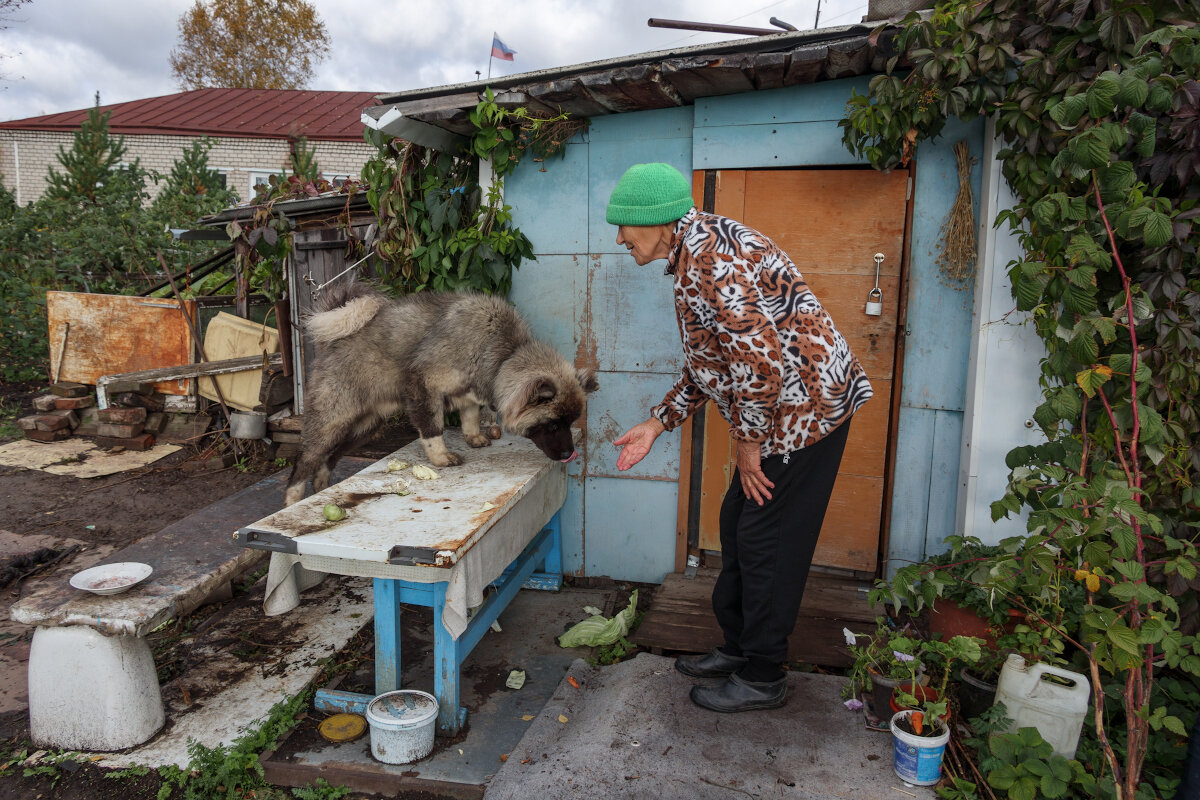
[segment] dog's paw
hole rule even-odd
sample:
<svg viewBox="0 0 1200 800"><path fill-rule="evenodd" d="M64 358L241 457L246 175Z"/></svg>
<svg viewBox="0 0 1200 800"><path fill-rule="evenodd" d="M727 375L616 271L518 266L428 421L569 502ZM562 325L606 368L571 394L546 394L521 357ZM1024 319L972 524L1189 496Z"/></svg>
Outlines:
<svg viewBox="0 0 1200 800"><path fill-rule="evenodd" d="M488 436L481 433L482 434L464 434L464 440L471 448L478 448L490 446L492 441Z"/></svg>
<svg viewBox="0 0 1200 800"><path fill-rule="evenodd" d="M435 467L442 467L457 466L465 463L465 459L456 453L446 450L443 456L431 459Z"/></svg>
<svg viewBox="0 0 1200 800"><path fill-rule="evenodd" d="M484 428L483 433L489 438L493 440L498 440L503 435L500 426L493 424Z"/></svg>

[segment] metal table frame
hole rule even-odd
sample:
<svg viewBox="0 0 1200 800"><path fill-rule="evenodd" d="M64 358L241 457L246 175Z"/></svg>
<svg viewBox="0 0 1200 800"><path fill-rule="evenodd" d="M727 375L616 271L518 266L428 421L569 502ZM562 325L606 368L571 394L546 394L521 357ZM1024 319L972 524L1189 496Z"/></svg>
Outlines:
<svg viewBox="0 0 1200 800"><path fill-rule="evenodd" d="M562 561L560 515L559 510L491 586L494 590L473 613L466 629L457 640L445 629L442 619L448 581L428 583L398 579L374 578L375 695L323 689L316 693L314 705L320 711L365 714L367 705L374 696L401 689L401 604L432 607L434 617L434 693L439 703L438 731L447 735L456 735L465 722L467 711L460 704L461 667L468 655L522 587L557 591L562 585Z"/></svg>

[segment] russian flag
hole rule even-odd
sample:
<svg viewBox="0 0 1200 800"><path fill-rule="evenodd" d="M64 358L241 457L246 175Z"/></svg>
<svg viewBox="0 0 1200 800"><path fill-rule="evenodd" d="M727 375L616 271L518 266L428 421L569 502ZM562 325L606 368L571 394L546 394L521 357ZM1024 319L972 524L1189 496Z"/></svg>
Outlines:
<svg viewBox="0 0 1200 800"><path fill-rule="evenodd" d="M491 57L513 62L516 51L509 48L494 33L491 53Z"/></svg>

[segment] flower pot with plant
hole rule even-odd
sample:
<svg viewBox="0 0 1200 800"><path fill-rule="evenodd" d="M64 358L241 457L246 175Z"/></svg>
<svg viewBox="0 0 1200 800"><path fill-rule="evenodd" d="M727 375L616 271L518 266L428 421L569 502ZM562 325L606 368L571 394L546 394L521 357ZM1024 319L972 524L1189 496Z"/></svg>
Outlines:
<svg viewBox="0 0 1200 800"><path fill-rule="evenodd" d="M890 724L894 743L894 771L900 779L910 784L926 786L936 784L940 779L942 761L950 733L949 724L938 718L927 720L923 712L915 709L906 709L898 712L892 716Z"/></svg>
<svg viewBox="0 0 1200 800"><path fill-rule="evenodd" d="M886 617L878 617L876 630L870 634L856 634L847 629L843 630L853 662L849 674L850 680L843 690L843 698L849 709L861 708L864 697L871 714L884 721L890 716L889 699L894 689L900 682L912 679L915 672L918 682L924 681L924 666L919 663L911 665L912 653L920 642L908 626L895 628Z"/></svg>
<svg viewBox="0 0 1200 800"><path fill-rule="evenodd" d="M982 639L964 636L954 636L949 641L931 640L919 640L909 662L910 668L909 680L897 687L893 695L891 707L896 711L914 709L922 712L925 720L948 720L947 689L952 672L956 664L967 665L976 663L980 659ZM930 687L922 687L919 683L917 670L911 666L919 660L928 668L932 679Z"/></svg>

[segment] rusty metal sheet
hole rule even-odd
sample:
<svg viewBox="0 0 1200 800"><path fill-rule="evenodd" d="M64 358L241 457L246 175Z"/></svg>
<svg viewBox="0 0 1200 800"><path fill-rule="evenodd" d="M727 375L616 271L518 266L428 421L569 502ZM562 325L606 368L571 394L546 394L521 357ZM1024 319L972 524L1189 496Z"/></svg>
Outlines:
<svg viewBox="0 0 1200 800"><path fill-rule="evenodd" d="M94 385L101 376L146 370L192 363L194 339L177 300L156 298L47 291L47 312L49 333L51 374L54 379ZM192 379L179 379L154 384L155 390L165 394L184 395L192 393ZM195 301L184 301L186 312L196 319Z"/></svg>

